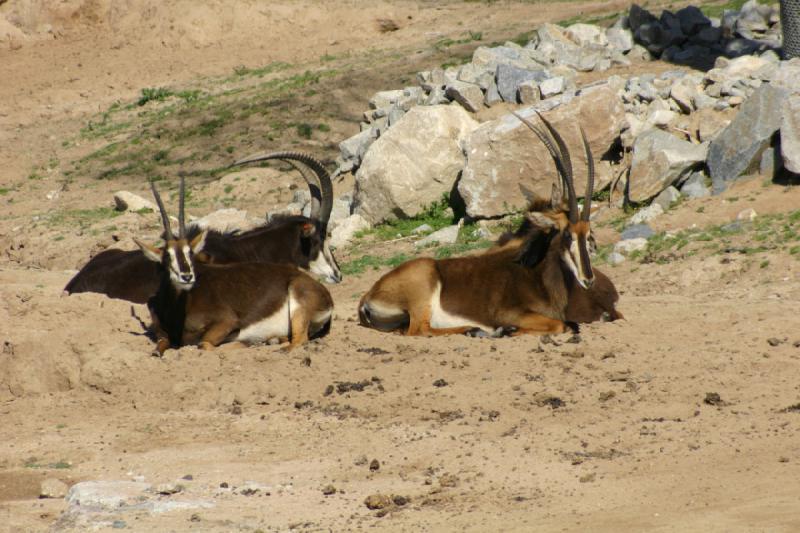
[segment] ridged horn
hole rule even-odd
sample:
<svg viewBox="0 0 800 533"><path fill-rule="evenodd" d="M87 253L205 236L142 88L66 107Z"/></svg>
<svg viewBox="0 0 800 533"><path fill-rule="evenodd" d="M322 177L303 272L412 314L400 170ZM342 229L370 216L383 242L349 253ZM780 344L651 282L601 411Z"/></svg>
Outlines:
<svg viewBox="0 0 800 533"><path fill-rule="evenodd" d="M585 221L589 221L591 212L590 208L593 191L595 172L593 157L591 151L584 129L580 126L580 131L586 156L587 166L587 181L586 192L584 198L584 203L583 210L581 214L581 219Z"/></svg>
<svg viewBox="0 0 800 533"><path fill-rule="evenodd" d="M270 160L279 160L289 163L300 172L307 183L312 197L312 217L319 220L324 229L326 229L333 206L333 189L330 176L322 163L312 156L306 153L289 151L279 151L275 152L255 154L234 162L230 167ZM314 213L314 203L315 199L319 208L318 213ZM309 168L313 173L306 172Z"/></svg>
<svg viewBox="0 0 800 533"><path fill-rule="evenodd" d="M184 210L185 202L185 180L183 176L180 177L179 198L179 238L183 240L186 236L186 231Z"/></svg>
<svg viewBox="0 0 800 533"><path fill-rule="evenodd" d="M511 113L522 122L532 131L533 131L546 147L552 158L563 183L566 187L568 195L569 217L570 222L574 223L578 221L578 215L577 202L572 177L572 166L569 152L563 139L548 121L537 111L535 112L547 129L546 131L520 115L514 112Z"/></svg>
<svg viewBox="0 0 800 533"><path fill-rule="evenodd" d="M154 181L150 180L151 189L159 209L165 233L165 239L174 239L174 235L172 231L168 216L165 209L163 202L157 189Z"/></svg>

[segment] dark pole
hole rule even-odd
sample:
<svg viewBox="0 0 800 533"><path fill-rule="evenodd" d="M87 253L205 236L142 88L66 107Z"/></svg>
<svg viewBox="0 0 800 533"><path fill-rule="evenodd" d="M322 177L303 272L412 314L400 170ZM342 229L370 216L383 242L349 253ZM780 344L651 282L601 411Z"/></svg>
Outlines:
<svg viewBox="0 0 800 533"><path fill-rule="evenodd" d="M795 57L800 57L800 0L780 0L780 14L782 29L784 58L789 59Z"/></svg>

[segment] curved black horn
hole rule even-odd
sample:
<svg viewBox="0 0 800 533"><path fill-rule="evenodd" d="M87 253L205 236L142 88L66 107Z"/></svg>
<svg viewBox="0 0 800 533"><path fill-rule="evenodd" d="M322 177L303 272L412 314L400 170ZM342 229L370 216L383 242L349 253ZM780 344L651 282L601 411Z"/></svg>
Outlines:
<svg viewBox="0 0 800 533"><path fill-rule="evenodd" d="M269 160L279 160L287 162L299 170L308 184L313 199L316 199L320 206L318 218L325 230L329 220L333 205L333 189L330 176L322 163L312 156L301 152L284 151L255 154L239 160L230 165L230 167ZM311 169L316 179L310 174L301 170L300 166L294 163L299 163Z"/></svg>
<svg viewBox="0 0 800 533"><path fill-rule="evenodd" d="M153 194L159 209L165 233L165 239L174 239L174 235L172 231L168 216L165 209L163 202L157 189L156 190L155 182L151 180L150 182L151 188Z"/></svg>
<svg viewBox="0 0 800 533"><path fill-rule="evenodd" d="M184 239L186 235L185 218L184 214L185 196L185 180L183 176L180 177L179 200L179 238Z"/></svg>
<svg viewBox="0 0 800 533"><path fill-rule="evenodd" d="M577 201L572 180L572 168L570 156L563 139L547 120L536 110L537 115L547 128L546 132L525 118L514 112L511 113L533 131L546 147L552 158L561 177L562 182L566 185L568 195L569 217L571 223L577 222L578 218Z"/></svg>
<svg viewBox="0 0 800 533"><path fill-rule="evenodd" d="M590 208L593 191L595 172L593 157L591 151L584 129L580 125L579 127L585 151L587 164L587 181L586 192L584 198L584 203L583 210L581 214L581 219L588 222L591 214Z"/></svg>

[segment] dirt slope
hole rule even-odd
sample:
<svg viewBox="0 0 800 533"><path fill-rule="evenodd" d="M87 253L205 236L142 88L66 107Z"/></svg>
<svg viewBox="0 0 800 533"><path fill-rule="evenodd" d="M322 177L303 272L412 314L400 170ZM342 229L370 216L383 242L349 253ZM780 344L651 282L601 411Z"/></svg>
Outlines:
<svg viewBox="0 0 800 533"><path fill-rule="evenodd" d="M93 251L111 244L130 248L132 234L155 238L159 224L154 215L110 214L110 192L127 186L143 193L142 176L106 181L78 174L61 188L69 164L99 148L80 138L79 130L118 99L131 102L143 87L201 84L197 76L227 76L237 64L253 68L283 59L301 70L318 66L320 56L376 48L391 50L362 80L355 71L332 92L352 118L335 123L326 137L274 139L330 154L335 141L357 130L358 113L373 90L398 87L402 75L443 62L447 52L431 48L443 36L461 38L465 29L485 32L484 41L511 37L545 19L562 19L599 6L577 2L563 4L444 2L240 2L234 11L210 1L197 11L177 2L164 13L145 0L122 3L64 2L82 16L41 14L22 29L31 33L16 50L0 50L1 99L10 104L0 110L0 187L10 190L0 197L0 531L86 531L84 518L66 515L63 499L37 499L41 480L143 480L149 484L181 483L184 491L172 496L147 496L159 502L187 502L187 508L158 513L133 509L93 522L97 530L170 531L348 531L369 528L392 531L797 531L800 487L800 389L796 378L800 338L793 321L800 293L797 252L799 191L752 179L717 197L685 202L659 219L655 229L668 232L724 226L749 206L759 212L756 220L735 229L690 234L638 261L603 267L619 288L625 321L584 326L579 340L568 337L479 340L460 337L421 339L382 334L359 327L354 319L357 299L385 271L369 269L330 288L337 305L332 335L289 354L272 347L201 352L192 347L169 351L163 359L150 358L151 341L144 335L145 308L93 295L61 296L72 270ZM383 512L366 509L364 499L374 494L401 495L409 501ZM235 201L259 215L267 208L263 192L249 187ZM614 240L617 212L608 212L596 225L601 245ZM213 207L212 183L196 186L198 216ZM371 246L382 257L413 250L405 240ZM402 29L380 33L376 18L394 18ZM58 39L37 39L39 24L51 24ZM363 251L342 250L339 262L356 260ZM0 6L4 16L16 9L13 0ZM419 57L389 57L423 49Z"/></svg>

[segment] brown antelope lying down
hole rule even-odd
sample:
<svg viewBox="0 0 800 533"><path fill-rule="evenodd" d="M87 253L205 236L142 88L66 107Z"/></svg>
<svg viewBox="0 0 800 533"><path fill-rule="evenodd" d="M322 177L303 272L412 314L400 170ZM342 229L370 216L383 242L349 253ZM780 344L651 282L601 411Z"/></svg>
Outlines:
<svg viewBox="0 0 800 533"><path fill-rule="evenodd" d="M296 265L324 278L330 283L338 283L341 279L339 267L327 243L327 226L333 203L333 195L330 177L322 164L310 155L297 152L274 152L250 157L234 162L238 165L276 159L288 162L301 172L309 187L312 197L311 216L278 216L264 226L241 232L224 233L212 230L207 232L203 252L196 260L202 262L224 263L241 262L266 262ZM159 287L159 275L155 264L149 261L140 250L126 251L113 249L103 251L91 259L70 281L65 288L68 293L95 292L137 303L146 303ZM190 240L202 232L196 227L190 226L187 235Z"/></svg>
<svg viewBox="0 0 800 533"><path fill-rule="evenodd" d="M187 238L184 220L184 182L181 178L179 221L179 236L173 235L163 203L154 185L151 186L161 214L166 243L161 249L136 241L147 259L157 264L160 278L157 292L148 302L157 339L154 355L162 355L168 347L199 343L200 349L210 349L226 341L237 341L250 344L267 342L276 339L280 342L290 341L290 349L329 331L333 307L332 297L324 286L294 266L270 263L237 263L220 265L199 263L194 258L203 251L207 235L204 231L191 239Z"/></svg>
<svg viewBox="0 0 800 533"><path fill-rule="evenodd" d="M600 290L592 290L595 279L589 256L590 230L589 216L594 176L594 164L585 134L581 131L588 167L588 179L583 210L579 215L572 177L572 168L569 152L562 138L541 115L547 131L520 117L547 147L555 163L567 194L567 209L563 208L562 195L555 186L550 209L540 214L538 221L528 220L515 234L504 237L496 247L480 255L440 260L425 258L409 261L383 276L362 299L358 307L362 325L386 331L404 328L407 335L437 335L482 332L521 334L526 333L558 333L579 329L575 322L596 320L606 311L611 319L621 318L614 308L618 296L612 283L602 274Z"/></svg>

